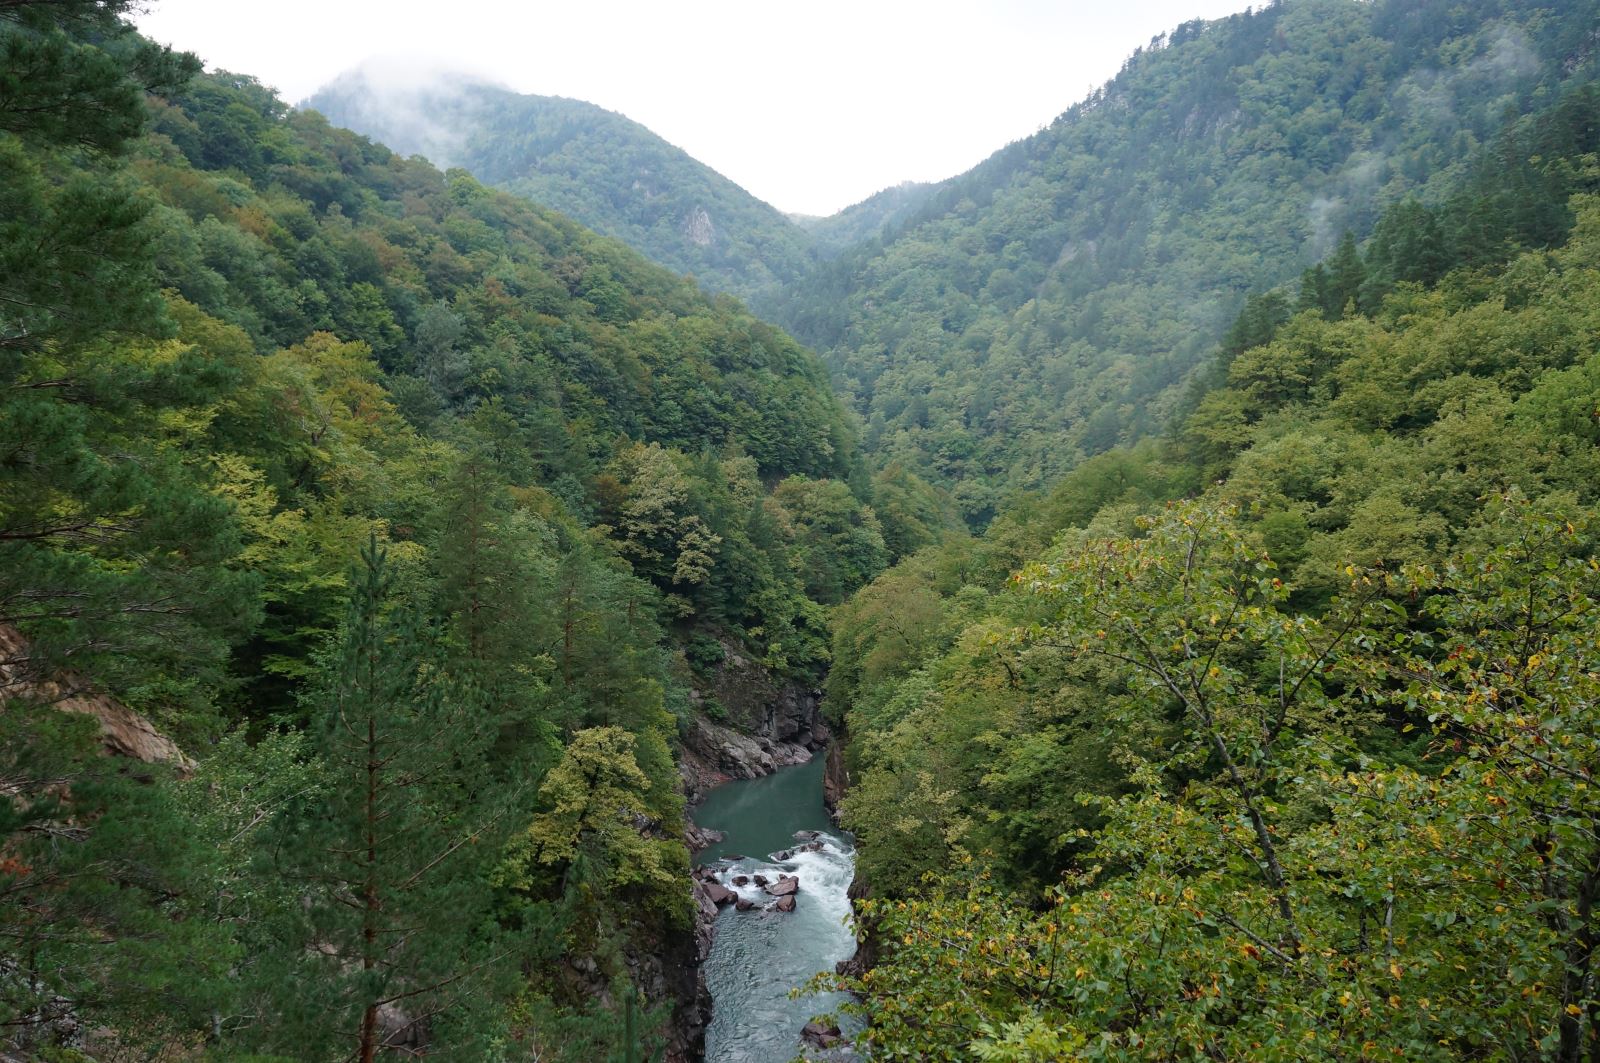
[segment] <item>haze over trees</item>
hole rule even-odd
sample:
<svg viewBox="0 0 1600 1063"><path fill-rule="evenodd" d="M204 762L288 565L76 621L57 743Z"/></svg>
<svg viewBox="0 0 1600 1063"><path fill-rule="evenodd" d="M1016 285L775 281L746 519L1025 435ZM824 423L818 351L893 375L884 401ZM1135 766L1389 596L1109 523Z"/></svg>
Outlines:
<svg viewBox="0 0 1600 1063"><path fill-rule="evenodd" d="M1311 0L1178 27L1129 60L1120 75L1039 133L1005 148L968 173L941 184L914 214L782 292L771 313L827 358L838 386L864 419L867 449L953 491L973 527L986 525L1011 489L1045 487L1083 458L1159 430L1248 294L1285 282L1332 252L1346 230L1364 239L1385 207L1412 194L1430 202L1476 147L1494 136L1508 113L1536 112L1556 100L1561 84L1584 81L1585 38L1597 14L1590 4L1507 4L1491 0L1451 6Z"/></svg>
<svg viewBox="0 0 1600 1063"><path fill-rule="evenodd" d="M1092 99L953 182L891 191L822 222L784 219L615 115L476 87L467 147L504 172L439 171L133 34L125 5L67 1L0 8L0 965L0 1044L26 1058L636 1060L661 1049L681 1059L695 950L680 752L717 705L699 696L731 647L775 682L824 687L852 780L841 813L861 843L863 968L818 982L855 993L872 1059L1586 1059L1600 1042L1596 511L1600 466L1600 139L1593 5L1297 0L1164 35ZM700 282L745 293L824 352L648 259L682 252L681 206L713 193L744 235ZM661 167L660 215L629 199L638 165ZM564 194L637 251L558 212Z"/></svg>
<svg viewBox="0 0 1600 1063"><path fill-rule="evenodd" d="M797 280L811 265L808 235L780 212L627 117L580 100L520 94L467 75L435 74L410 83L397 73L381 77L358 67L317 91L304 105L401 153L425 155L441 167L460 166L484 182L570 216L596 231L623 241L660 264L691 275L707 288L748 298Z"/></svg>

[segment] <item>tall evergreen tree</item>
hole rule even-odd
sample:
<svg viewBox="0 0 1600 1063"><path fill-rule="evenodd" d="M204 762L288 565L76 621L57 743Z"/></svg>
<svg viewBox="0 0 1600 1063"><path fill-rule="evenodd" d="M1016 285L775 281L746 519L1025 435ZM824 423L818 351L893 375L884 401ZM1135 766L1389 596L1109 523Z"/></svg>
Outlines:
<svg viewBox="0 0 1600 1063"><path fill-rule="evenodd" d="M492 1020L475 1012L497 996L488 987L515 968L514 950L494 932L489 869L511 832L519 793L502 781L489 788L486 758L496 729L481 693L444 675L416 607L399 599L385 551L373 540L354 573L348 618L313 697L325 766L325 785L314 803L285 816L278 857L283 872L303 885L303 914L288 942L293 977L270 1041L319 1058L354 1058L369 1063L380 1055L426 1045L466 1053L487 1034Z"/></svg>

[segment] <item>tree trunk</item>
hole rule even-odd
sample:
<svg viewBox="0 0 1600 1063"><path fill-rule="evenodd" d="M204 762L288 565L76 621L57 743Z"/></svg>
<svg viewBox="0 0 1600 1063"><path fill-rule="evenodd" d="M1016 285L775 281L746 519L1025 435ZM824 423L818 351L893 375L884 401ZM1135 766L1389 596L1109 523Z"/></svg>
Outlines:
<svg viewBox="0 0 1600 1063"><path fill-rule="evenodd" d="M377 881L377 800L380 765L377 748L376 721L370 714L367 721L367 782L365 806L366 848L366 864L363 894L363 972L371 972L376 965L377 925L381 901ZM375 1001L368 1004L363 1013L359 1051L360 1063L373 1063L376 1051L378 1006Z"/></svg>

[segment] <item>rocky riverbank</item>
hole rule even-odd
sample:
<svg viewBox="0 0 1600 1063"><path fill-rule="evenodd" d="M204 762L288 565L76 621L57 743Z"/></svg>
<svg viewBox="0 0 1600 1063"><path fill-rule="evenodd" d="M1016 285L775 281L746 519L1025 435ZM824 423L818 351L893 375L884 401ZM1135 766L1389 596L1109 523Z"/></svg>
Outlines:
<svg viewBox="0 0 1600 1063"><path fill-rule="evenodd" d="M832 735L820 712L821 692L795 683L780 683L736 641L720 638L724 658L689 696L700 710L682 737L679 765L684 794L693 809L711 789L730 781L763 778L784 767L803 764L829 745ZM711 1019L711 1000L703 967L714 943L718 904L713 892L722 888L713 880L694 876L690 885L694 914L692 930L675 949L673 967L691 972L676 979L673 1041L668 1051L669 1060L701 1059L706 1028ZM722 840L719 832L706 830L690 821L683 839L692 856Z"/></svg>
<svg viewBox="0 0 1600 1063"><path fill-rule="evenodd" d="M825 748L833 735L821 712L821 691L793 683L778 683L764 667L744 653L735 642L723 641L724 658L701 687L691 692L691 699L705 711L696 716L684 735L680 766L685 796L694 805L713 787L732 780L761 778L783 767L807 762L814 753Z"/></svg>
<svg viewBox="0 0 1600 1063"><path fill-rule="evenodd" d="M840 735L831 739L827 747L823 783L824 802L836 825L840 819L839 804L850 786L851 781L844 754L846 736ZM872 967L876 960L878 946L872 925L857 915L855 921L857 948L851 958L836 964L837 973L858 976ZM853 913L857 911L859 901L870 898L872 894L871 886L858 866L848 891L848 896Z"/></svg>

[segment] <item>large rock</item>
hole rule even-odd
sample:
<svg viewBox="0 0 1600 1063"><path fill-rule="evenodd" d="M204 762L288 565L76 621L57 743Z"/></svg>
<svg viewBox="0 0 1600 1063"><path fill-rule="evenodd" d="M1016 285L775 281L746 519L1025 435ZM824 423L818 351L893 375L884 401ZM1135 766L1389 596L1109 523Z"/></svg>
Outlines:
<svg viewBox="0 0 1600 1063"><path fill-rule="evenodd" d="M801 1036L803 1041L812 1046L822 1049L828 1049L839 1043L843 1038L839 1026L812 1021L807 1023L803 1028Z"/></svg>
<svg viewBox="0 0 1600 1063"><path fill-rule="evenodd" d="M705 828L690 823L685 827L684 836L684 843L692 855L725 840L726 836L723 832Z"/></svg>
<svg viewBox="0 0 1600 1063"><path fill-rule="evenodd" d="M794 911L796 906L796 898L792 895L787 895L778 898L774 904L774 909L779 912L788 913Z"/></svg>
<svg viewBox="0 0 1600 1063"><path fill-rule="evenodd" d="M685 737L680 769L686 794L693 800L699 799L713 787L734 779L754 779L769 775L782 767L805 763L813 753L803 745L775 741L765 736L752 736L695 716Z"/></svg>
<svg viewBox="0 0 1600 1063"><path fill-rule="evenodd" d="M798 892L800 883L798 877L792 876L781 876L778 881L765 887L767 893L776 897L790 896Z"/></svg>
<svg viewBox="0 0 1600 1063"><path fill-rule="evenodd" d="M153 764L170 764L186 775L195 765L170 738L164 735L143 717L107 694L97 691L81 677L68 672L42 677L28 668L30 656L27 642L15 627L0 624L0 706L13 699L52 705L58 710L94 718L99 726L105 754Z"/></svg>
<svg viewBox="0 0 1600 1063"><path fill-rule="evenodd" d="M718 906L735 902L738 898L735 892L715 882L707 882L702 884L702 888L712 903Z"/></svg>
<svg viewBox="0 0 1600 1063"><path fill-rule="evenodd" d="M820 713L821 691L791 683L782 684L738 641L722 636L723 659L707 675L701 689L690 690L691 701L698 706L718 705L723 723L714 723L699 712L684 739L684 754L680 764L685 791L693 803L709 789L731 779L758 778L790 764L802 763L828 743L832 733Z"/></svg>
<svg viewBox="0 0 1600 1063"><path fill-rule="evenodd" d="M857 913L855 922L857 943L856 952L849 959L838 962L835 967L836 973L856 977L863 975L876 964L878 953L878 928L875 920L860 915L859 901L872 898L873 890L858 867L847 893L853 911Z"/></svg>

